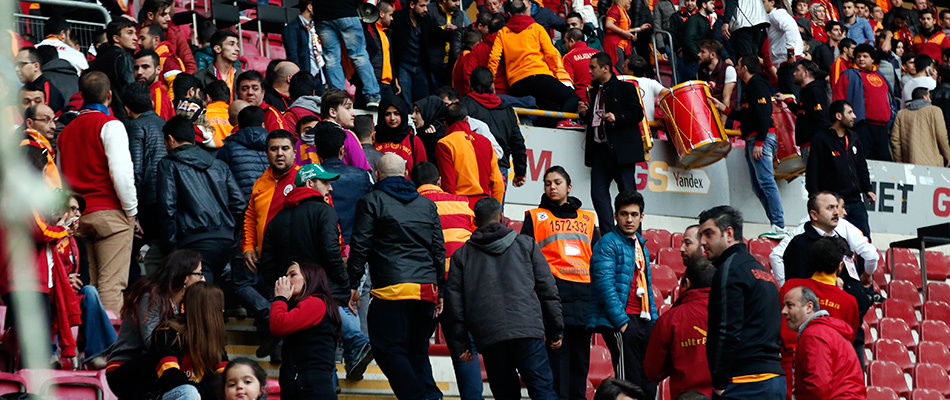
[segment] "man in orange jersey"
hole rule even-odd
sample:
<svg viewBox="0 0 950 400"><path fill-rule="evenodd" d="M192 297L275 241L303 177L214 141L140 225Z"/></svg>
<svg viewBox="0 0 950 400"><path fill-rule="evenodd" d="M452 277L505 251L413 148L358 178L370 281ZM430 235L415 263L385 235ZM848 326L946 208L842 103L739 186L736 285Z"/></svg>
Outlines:
<svg viewBox="0 0 950 400"><path fill-rule="evenodd" d="M285 126L282 114L276 109L268 104L264 100L264 78L261 73L254 70L249 70L240 74L236 80L235 85L235 98L246 101L251 105L261 107L265 112L265 129L272 131L279 129L285 129Z"/></svg>
<svg viewBox="0 0 950 400"><path fill-rule="evenodd" d="M468 124L468 112L464 105L452 104L446 107L446 121L448 134L438 141L435 158L442 178L442 187L445 191L467 197L471 206L481 198L488 196L493 197L501 203L504 199L505 185L498 166L497 157L490 141L483 136L473 133Z"/></svg>
<svg viewBox="0 0 950 400"><path fill-rule="evenodd" d="M415 165L411 172L411 177L421 195L436 203L441 224L446 251L446 276L448 274L451 257L454 252L469 240L474 229L474 213L470 206L466 197L444 192L440 187L440 178L438 168L434 164L424 161ZM466 362L455 356L451 357L461 397L468 399L481 398L483 390L480 365L477 352L474 346L468 346L473 358Z"/></svg>
<svg viewBox="0 0 950 400"><path fill-rule="evenodd" d="M855 297L837 286L838 275L842 273L845 263L844 258L852 254L846 241L840 237L832 236L818 238L811 247L807 255L810 269L814 274L809 278L789 279L782 288L781 295L783 299L792 289L802 286L807 287L815 292L819 301L819 305L833 317L841 320L855 333L861 329L861 319L857 302ZM782 339L782 365L787 377L792 376L798 332L793 331L783 324L781 331ZM854 346L859 366L863 357L863 339L860 346ZM793 386L793 379L787 379L787 386L790 391ZM825 193L817 195L834 199L831 194ZM837 207L833 200L830 207ZM791 392L787 395L791 399Z"/></svg>
<svg viewBox="0 0 950 400"><path fill-rule="evenodd" d="M221 81L215 81L205 88L206 95L208 99L208 103L205 114L209 120L214 131L213 133L214 147L219 148L223 147L223 142L232 132L234 128L229 119L229 106L230 92L225 82Z"/></svg>
<svg viewBox="0 0 950 400"><path fill-rule="evenodd" d="M840 56L832 63L829 75L830 87L835 88L842 73L847 70L853 68L854 55L854 51L856 47L856 42L849 38L843 38L839 44L839 52Z"/></svg>
<svg viewBox="0 0 950 400"><path fill-rule="evenodd" d="M498 72L501 59L505 60L505 68L510 88L509 93L513 96L534 96L537 100L541 109L575 112L580 98L573 92L573 85L563 66L560 54L553 45L550 37L543 27L531 18L531 5L524 0L511 0L507 5L508 12L512 15L505 26L497 34L489 58L488 67L494 75Z"/></svg>
<svg viewBox="0 0 950 400"><path fill-rule="evenodd" d="M166 40L164 33L160 25L148 25L139 29L139 44L141 50L152 50L159 56L161 69L163 77L173 75L184 71L182 60L174 51L171 43Z"/></svg>
<svg viewBox="0 0 950 400"><path fill-rule="evenodd" d="M352 296L348 305L353 312L359 305L359 286L368 262L373 288L371 292L374 298L369 307L368 326L370 340L377 363L388 379L397 398L404 399L416 399L425 396L428 388L436 388L428 355L429 341L443 306L441 289L445 280L445 250L437 206L431 200L419 195L414 184L406 178L405 160L401 156L386 153L381 159L376 171L377 179L374 190L362 198L358 203L350 244L351 248L348 263L349 280Z"/></svg>
<svg viewBox="0 0 950 400"><path fill-rule="evenodd" d="M134 55L134 71L136 80L145 83L149 86L149 90L152 100L155 113L167 121L176 114L169 94L163 85L163 80L160 78L163 71L158 54L151 50L141 50Z"/></svg>
<svg viewBox="0 0 950 400"><path fill-rule="evenodd" d="M950 47L950 38L946 35L941 27L936 25L935 11L926 8L925 10L919 11L920 33L915 36L912 41L912 51L918 55L925 54L938 61L942 60L942 51Z"/></svg>

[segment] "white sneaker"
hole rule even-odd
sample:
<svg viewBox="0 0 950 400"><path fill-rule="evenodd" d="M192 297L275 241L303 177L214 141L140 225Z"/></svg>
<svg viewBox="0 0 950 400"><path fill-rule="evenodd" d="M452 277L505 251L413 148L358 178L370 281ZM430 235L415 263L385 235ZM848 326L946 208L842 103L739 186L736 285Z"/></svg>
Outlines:
<svg viewBox="0 0 950 400"><path fill-rule="evenodd" d="M763 237L770 239L777 240L781 240L788 236L791 233L784 228L779 227L775 225L772 225L769 231L767 231L759 235L760 238Z"/></svg>

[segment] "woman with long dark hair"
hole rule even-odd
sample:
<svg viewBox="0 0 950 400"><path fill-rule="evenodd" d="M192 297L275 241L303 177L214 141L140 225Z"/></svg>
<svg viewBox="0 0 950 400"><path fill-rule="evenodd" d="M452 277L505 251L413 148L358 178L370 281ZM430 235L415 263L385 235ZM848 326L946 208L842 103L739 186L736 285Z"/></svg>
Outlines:
<svg viewBox="0 0 950 400"><path fill-rule="evenodd" d="M199 282L188 288L182 304L184 313L159 325L152 334L152 342L148 359L155 361L154 368L158 378L151 392L154 398L165 400L217 399L220 377L227 362L227 357L225 349L227 338L223 319L224 305L224 295L222 290L210 283Z"/></svg>
<svg viewBox="0 0 950 400"><path fill-rule="evenodd" d="M337 399L332 378L335 373L335 352L341 329L341 320L337 303L331 295L326 275L322 267L316 264L295 262L289 267L285 276L278 279L275 285L275 298L270 311L270 333L283 338L282 359L279 379L282 397L290 399Z"/></svg>
<svg viewBox="0 0 950 400"><path fill-rule="evenodd" d="M178 314L186 289L195 283L204 280L200 253L187 250L179 250L170 254L166 260L165 265L152 274L139 280L125 291L124 305L121 311L122 322L117 340L109 357L106 376L109 385L114 394L123 400L146 398L142 389L155 379L153 365L146 359L153 330L161 323Z"/></svg>

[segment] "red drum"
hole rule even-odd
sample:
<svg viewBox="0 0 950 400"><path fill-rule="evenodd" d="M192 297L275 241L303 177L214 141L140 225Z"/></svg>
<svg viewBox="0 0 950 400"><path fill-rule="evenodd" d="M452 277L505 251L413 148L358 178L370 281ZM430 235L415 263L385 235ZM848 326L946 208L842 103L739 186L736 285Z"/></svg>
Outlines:
<svg viewBox="0 0 950 400"><path fill-rule="evenodd" d="M651 129L649 125L649 121L644 113L644 118L639 123L641 131L644 154L646 161L650 161L649 151L653 148L653 140L651 134ZM634 84L637 88L640 94L640 104L642 110L643 108L643 100L642 91L640 88L636 77L627 75L619 75L620 80Z"/></svg>
<svg viewBox="0 0 950 400"><path fill-rule="evenodd" d="M727 138L719 112L709 99L710 94L708 83L701 81L687 81L663 92L657 101L663 110L668 132L680 158L680 165L688 169L708 166L726 157L733 147Z"/></svg>
<svg viewBox="0 0 950 400"><path fill-rule="evenodd" d="M800 154L800 150L795 141L795 115L787 106L785 102L772 99L773 110L772 115L774 123L774 129L777 136L777 148L774 157L774 165L773 170L775 178L790 179L799 176L805 171L806 166Z"/></svg>

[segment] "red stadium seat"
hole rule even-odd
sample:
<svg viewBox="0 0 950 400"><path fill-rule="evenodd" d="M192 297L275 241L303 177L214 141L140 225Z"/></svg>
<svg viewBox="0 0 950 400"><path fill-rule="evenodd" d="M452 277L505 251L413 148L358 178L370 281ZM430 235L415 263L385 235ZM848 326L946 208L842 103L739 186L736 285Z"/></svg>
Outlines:
<svg viewBox="0 0 950 400"><path fill-rule="evenodd" d="M867 387L867 400L900 400L898 395L893 389L885 387Z"/></svg>
<svg viewBox="0 0 950 400"><path fill-rule="evenodd" d="M280 400L280 386L278 380L274 379L267 379L266 385L267 399L270 400Z"/></svg>
<svg viewBox="0 0 950 400"><path fill-rule="evenodd" d="M879 267L875 271L872 276L873 277L873 281L878 287L882 288L886 288L888 283L888 279L887 274L883 268Z"/></svg>
<svg viewBox="0 0 950 400"><path fill-rule="evenodd" d="M506 225L510 228L519 233L520 233L523 227L523 221L517 220L508 220Z"/></svg>
<svg viewBox="0 0 950 400"><path fill-rule="evenodd" d="M655 229L646 229L641 232L641 236L648 241L651 240L655 240L657 236L657 230Z"/></svg>
<svg viewBox="0 0 950 400"><path fill-rule="evenodd" d="M873 344L873 340L881 336L877 334L872 335L872 329L870 325L869 325L867 321L862 321L862 329L865 333L865 348L871 349Z"/></svg>
<svg viewBox="0 0 950 400"><path fill-rule="evenodd" d="M658 251L656 263L670 267L676 274L677 278L681 278L685 273L686 267L683 263L682 256L678 248L662 248Z"/></svg>
<svg viewBox="0 0 950 400"><path fill-rule="evenodd" d="M0 395L11 393L27 393L27 388L26 381L19 375L11 373L2 372L0 375Z"/></svg>
<svg viewBox="0 0 950 400"><path fill-rule="evenodd" d="M898 263L894 265L891 277L892 280L901 280L908 281L914 284L916 288L920 289L922 286L922 282L920 268L915 265L907 263Z"/></svg>
<svg viewBox="0 0 950 400"><path fill-rule="evenodd" d="M927 251L926 254L926 258L927 276L928 280L943 281L947 279L948 275L950 275L950 256L943 252Z"/></svg>
<svg viewBox="0 0 950 400"><path fill-rule="evenodd" d="M915 312L913 304L895 299L887 299L883 304L883 317L902 319L912 328L916 328L919 324L918 318Z"/></svg>
<svg viewBox="0 0 950 400"><path fill-rule="evenodd" d="M911 249L903 248L889 248L886 253L886 261L889 267L900 263L909 263L919 268L919 262L916 256Z"/></svg>
<svg viewBox="0 0 950 400"><path fill-rule="evenodd" d="M950 379L945 368L939 365L922 363L924 364L917 364L913 369L914 382L915 388L936 390L945 396L950 394Z"/></svg>
<svg viewBox="0 0 950 400"><path fill-rule="evenodd" d="M928 282L926 289L927 293L927 297L926 297L928 301L933 301L950 302L950 284L943 282Z"/></svg>
<svg viewBox="0 0 950 400"><path fill-rule="evenodd" d="M76 375L59 375L51 377L43 383L39 392L43 396L64 400L100 400L104 398L104 389L100 380L96 377L92 376L74 374Z"/></svg>
<svg viewBox="0 0 950 400"><path fill-rule="evenodd" d="M923 305L918 289L912 282L901 280L892 280L889 284L887 290L887 298L910 302L915 308L919 309Z"/></svg>
<svg viewBox="0 0 950 400"><path fill-rule="evenodd" d="M938 320L950 324L950 304L944 302L934 301L928 301L924 303L923 310L923 320Z"/></svg>
<svg viewBox="0 0 950 400"><path fill-rule="evenodd" d="M671 308L673 307L669 304L663 304L658 307L658 314L661 315L663 314Z"/></svg>
<svg viewBox="0 0 950 400"><path fill-rule="evenodd" d="M671 296L673 292L678 286L679 281L671 268L662 265L658 265L651 268L651 278L653 287L660 291L664 299Z"/></svg>
<svg viewBox="0 0 950 400"><path fill-rule="evenodd" d="M872 305L872 307L868 310L864 316L863 321L868 324L872 327L877 329L879 322L879 318L876 312L876 306Z"/></svg>
<svg viewBox="0 0 950 400"><path fill-rule="evenodd" d="M886 261L885 257L884 256L879 250L875 249L877 253L878 257L878 268L876 269L883 269L884 272L889 273L890 273L890 268Z"/></svg>
<svg viewBox="0 0 950 400"><path fill-rule="evenodd" d="M671 396L669 384L669 379L664 379L658 386L658 395L657 400L670 400Z"/></svg>
<svg viewBox="0 0 950 400"><path fill-rule="evenodd" d="M609 350L603 340L595 340L600 334L594 334L592 337L592 343L590 351L590 367L588 375L588 379L596 388L600 385L602 381L614 377L614 371L611 360Z"/></svg>
<svg viewBox="0 0 950 400"><path fill-rule="evenodd" d="M671 241L671 234L669 231L662 229L648 229L643 232L644 237L649 237L658 242L663 247L669 246L669 244Z"/></svg>
<svg viewBox="0 0 950 400"><path fill-rule="evenodd" d="M748 249L750 253L755 254L760 254L768 258L768 257L772 250L779 242L769 239L765 238L757 238L748 242Z"/></svg>
<svg viewBox="0 0 950 400"><path fill-rule="evenodd" d="M874 349L874 360L895 362L899 367L908 372L913 368L914 364L911 359L908 350L901 341L886 339L879 339L875 342Z"/></svg>
<svg viewBox="0 0 950 400"><path fill-rule="evenodd" d="M661 248L666 247L654 239L647 239L645 243L648 251L650 260L648 260L652 262L656 262L658 253Z"/></svg>
<svg viewBox="0 0 950 400"><path fill-rule="evenodd" d="M883 318L879 324L879 339L888 339L900 341L903 345L909 349L914 349L917 345L914 339L911 330L905 322L899 319L891 318Z"/></svg>
<svg viewBox="0 0 950 400"><path fill-rule="evenodd" d="M673 248L678 250L681 246L682 243L683 233L676 232L671 235L671 241L670 246Z"/></svg>
<svg viewBox="0 0 950 400"><path fill-rule="evenodd" d="M772 271L770 263L770 261L767 255L757 254L752 254L756 261L757 261L762 265L764 269L770 272Z"/></svg>
<svg viewBox="0 0 950 400"><path fill-rule="evenodd" d="M922 341L924 342L919 343L917 354L918 356L917 363L928 363L942 366L945 370L950 371L950 351L945 343Z"/></svg>
<svg viewBox="0 0 950 400"><path fill-rule="evenodd" d="M888 388L901 395L906 396L910 393L910 389L907 384L902 370L896 363L885 361L872 361L869 366L869 384L876 387ZM869 393L868 399L872 398Z"/></svg>
<svg viewBox="0 0 950 400"><path fill-rule="evenodd" d="M924 389L914 389L911 393L910 400L945 400L943 394L938 391L934 390Z"/></svg>
<svg viewBox="0 0 950 400"><path fill-rule="evenodd" d="M925 320L921 322L920 333L920 342L927 341L941 343L950 343L950 327L946 323L942 321Z"/></svg>

